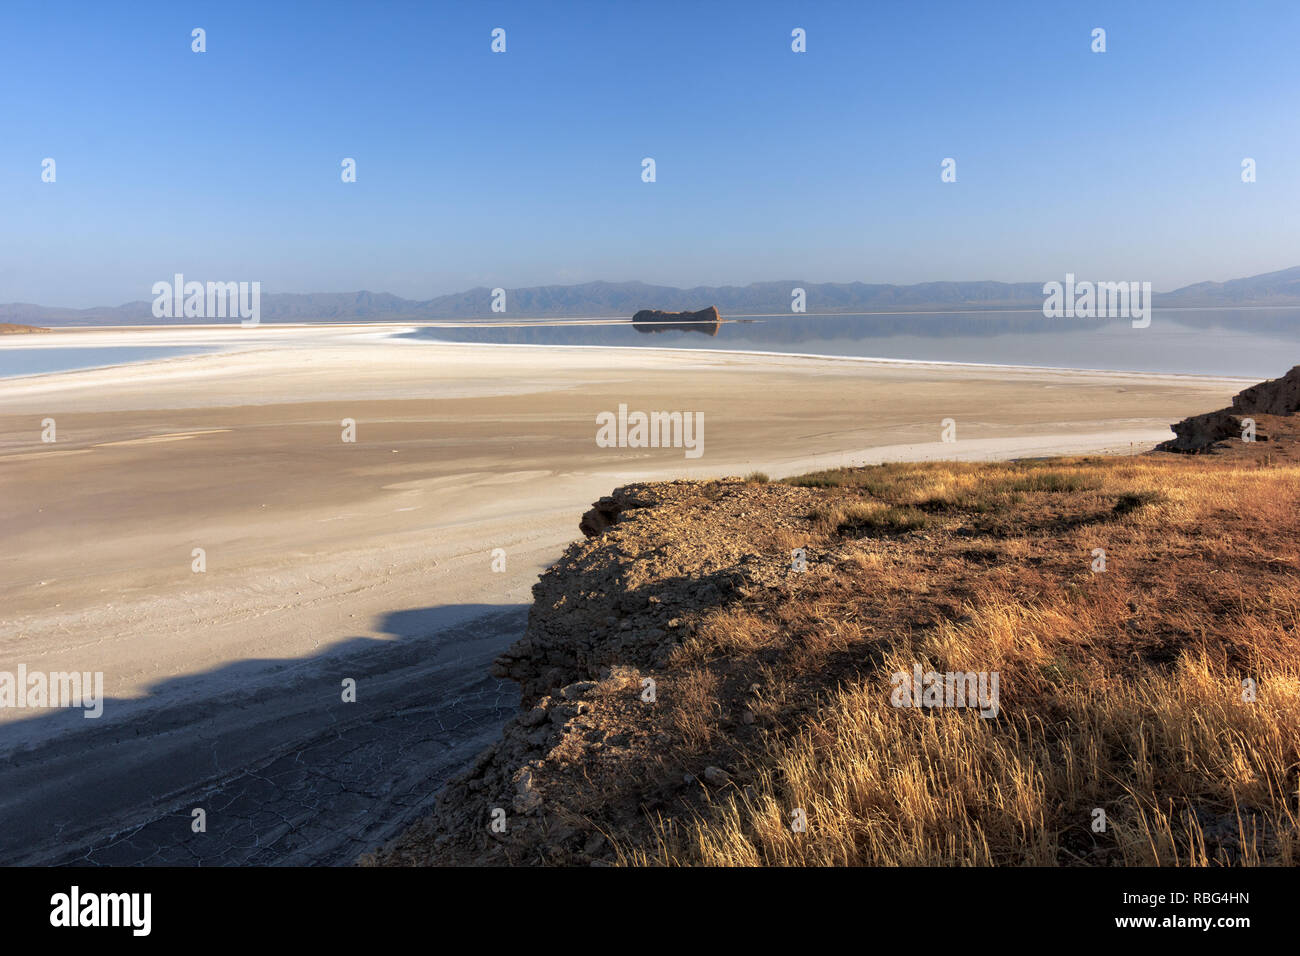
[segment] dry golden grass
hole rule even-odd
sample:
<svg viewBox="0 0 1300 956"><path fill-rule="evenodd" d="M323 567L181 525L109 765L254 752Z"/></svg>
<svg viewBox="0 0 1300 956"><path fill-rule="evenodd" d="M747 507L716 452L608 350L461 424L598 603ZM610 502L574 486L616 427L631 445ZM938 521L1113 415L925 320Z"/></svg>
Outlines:
<svg viewBox="0 0 1300 956"><path fill-rule="evenodd" d="M717 731L719 680L713 673L703 668L694 668L686 671L673 683L674 693L671 703L671 712L673 726L688 751L701 751L709 745Z"/></svg>
<svg viewBox="0 0 1300 956"><path fill-rule="evenodd" d="M737 693L765 731L728 751L736 780L693 816L661 818L652 845L623 845L622 862L674 865L1296 865L1300 855L1300 467L1149 457L1063 460L1027 465L906 465L826 472L789 483L827 490L808 518L810 532L827 541L827 554L784 592L713 611L674 659L683 670L673 720L692 748L718 747ZM892 707L890 675L922 670L998 673L1000 713L989 719L972 710ZM1092 569L1098 548L1106 551L1106 571ZM791 829L796 810L806 817L807 831ZM1106 830L1094 829L1097 810L1105 812Z"/></svg>
<svg viewBox="0 0 1300 956"><path fill-rule="evenodd" d="M674 649L671 660L674 664L684 665L706 661L720 654L744 654L771 645L776 636L773 622L742 608L727 607L714 610L706 614L695 635Z"/></svg>

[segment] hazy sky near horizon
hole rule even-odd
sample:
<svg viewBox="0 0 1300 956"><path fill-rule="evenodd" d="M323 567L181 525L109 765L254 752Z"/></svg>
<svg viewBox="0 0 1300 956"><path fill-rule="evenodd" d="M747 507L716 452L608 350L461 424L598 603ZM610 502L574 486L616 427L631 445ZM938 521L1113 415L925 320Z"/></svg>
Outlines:
<svg viewBox="0 0 1300 956"><path fill-rule="evenodd" d="M937 280L1047 281L1071 271L1084 278L1150 280L1157 291L1300 265L1300 82L1295 51L1300 5L1293 2L1009 3L242 3L6 3L0 9L0 301L83 307L151 298L151 285L181 271L189 280L260 280L264 292L386 291L419 300L480 285L508 287L631 279L686 287L784 279L910 283ZM1092 28L1106 29L1107 53L1090 51ZM1256 159L1258 182L1241 182L1242 158ZM191 52L192 28L205 28L207 53ZM791 52L793 28L807 30L807 53ZM340 181L343 158L356 159L357 183ZM655 158L657 182L641 182L642 158ZM494 27L506 29L506 53L490 52ZM956 183L939 181L944 158L956 159ZM44 158L56 160L56 183L41 182Z"/></svg>

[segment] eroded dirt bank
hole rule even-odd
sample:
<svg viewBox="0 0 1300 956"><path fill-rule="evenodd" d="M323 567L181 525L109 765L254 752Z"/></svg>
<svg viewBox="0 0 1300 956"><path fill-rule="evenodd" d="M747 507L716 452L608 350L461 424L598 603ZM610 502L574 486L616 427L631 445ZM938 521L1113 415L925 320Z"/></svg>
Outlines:
<svg viewBox="0 0 1300 956"><path fill-rule="evenodd" d="M440 793L434 814L361 862L384 865L471 864L1112 864L1296 862L1300 839L1286 794L1295 792L1300 724L1296 645L1300 616L1300 469L1276 453L1295 444L1293 429L1222 459L1167 454L995 464L928 463L831 470L787 485L740 479L629 485L602 499L582 521L591 538L572 545L535 586L527 633L494 666L522 687L522 708L498 741ZM898 707L890 677L918 666L940 672L997 673L1002 683L996 714ZM1093 829L1098 807L1108 814L1108 830Z"/></svg>

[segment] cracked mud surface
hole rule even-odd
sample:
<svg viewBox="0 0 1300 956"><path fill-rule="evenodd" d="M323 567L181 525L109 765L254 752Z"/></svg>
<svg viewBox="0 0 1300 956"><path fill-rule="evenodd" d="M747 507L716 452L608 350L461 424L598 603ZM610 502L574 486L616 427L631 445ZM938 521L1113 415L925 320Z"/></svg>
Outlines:
<svg viewBox="0 0 1300 956"><path fill-rule="evenodd" d="M430 636L319 662L287 684L180 705L92 728L2 759L0 817L10 821L0 834L0 860L7 864L138 865L347 865L425 813L442 782L463 768L490 741L519 706L515 684L488 676L490 661L522 633L528 611L523 607L480 617ZM346 676L357 680L357 702L342 703L339 683ZM192 833L193 809L206 812L206 833Z"/></svg>

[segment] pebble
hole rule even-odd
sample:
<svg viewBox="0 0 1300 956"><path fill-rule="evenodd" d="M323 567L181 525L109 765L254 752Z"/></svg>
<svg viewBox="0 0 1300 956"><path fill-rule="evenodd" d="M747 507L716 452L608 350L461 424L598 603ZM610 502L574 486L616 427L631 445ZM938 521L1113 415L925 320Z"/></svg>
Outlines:
<svg viewBox="0 0 1300 956"><path fill-rule="evenodd" d="M591 681L578 681L561 688L561 696L568 700L574 700L579 699L592 691L598 686L597 682Z"/></svg>
<svg viewBox="0 0 1300 956"><path fill-rule="evenodd" d="M523 726L528 727L533 727L546 721L548 717L547 709L540 707L535 707L521 715L518 722Z"/></svg>

